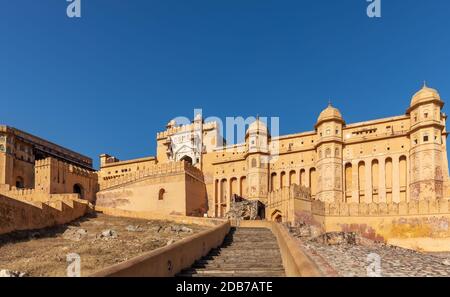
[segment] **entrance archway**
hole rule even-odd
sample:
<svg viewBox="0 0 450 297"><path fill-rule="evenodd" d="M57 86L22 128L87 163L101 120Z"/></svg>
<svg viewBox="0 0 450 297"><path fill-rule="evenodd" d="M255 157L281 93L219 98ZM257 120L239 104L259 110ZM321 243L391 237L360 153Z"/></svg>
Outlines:
<svg viewBox="0 0 450 297"><path fill-rule="evenodd" d="M283 219L281 211L277 210L273 211L271 216L271 220L276 222L281 223L283 222Z"/></svg>
<svg viewBox="0 0 450 297"><path fill-rule="evenodd" d="M20 189L24 188L24 179L20 176L16 178L16 188L20 188Z"/></svg>
<svg viewBox="0 0 450 297"><path fill-rule="evenodd" d="M185 161L190 164L192 165L193 163L193 161L191 157L186 155L187 156L184 156L179 160L184 161Z"/></svg>
<svg viewBox="0 0 450 297"><path fill-rule="evenodd" d="M79 194L81 199L82 197L83 199L84 193L83 187L79 184L75 184L73 187L73 193Z"/></svg>

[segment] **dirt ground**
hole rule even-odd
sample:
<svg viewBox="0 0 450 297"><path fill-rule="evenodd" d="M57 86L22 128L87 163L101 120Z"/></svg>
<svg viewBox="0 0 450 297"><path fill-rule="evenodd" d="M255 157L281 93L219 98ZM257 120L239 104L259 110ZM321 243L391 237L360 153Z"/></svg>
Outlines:
<svg viewBox="0 0 450 297"><path fill-rule="evenodd" d="M166 245L170 242L174 242L198 232L208 229L208 227L196 225L183 225L167 221L152 221L137 219L114 217L98 214L85 217L66 225L31 231L20 231L5 235L0 235L0 270L4 269L26 273L29 276L67 276L67 255L71 253L79 253L81 260L81 275L86 276L100 269L123 261L146 252Z"/></svg>

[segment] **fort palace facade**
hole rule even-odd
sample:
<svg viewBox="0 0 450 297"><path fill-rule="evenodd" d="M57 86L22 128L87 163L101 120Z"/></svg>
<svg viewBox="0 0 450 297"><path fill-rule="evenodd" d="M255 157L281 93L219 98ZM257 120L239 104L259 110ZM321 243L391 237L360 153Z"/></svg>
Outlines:
<svg viewBox="0 0 450 297"><path fill-rule="evenodd" d="M108 207L132 211L144 211L176 215L219 217L229 217L237 198L247 201L257 201L264 209L259 218L288 222L300 221L318 225L327 230L366 226L385 237L394 232L392 228L387 231L382 228L395 226L397 218L429 220L432 215L438 214L448 222L449 176L446 143L446 115L441 111L444 103L437 91L424 85L412 98L402 115L356 123L348 123L338 109L330 105L319 114L316 123L311 123L311 131L281 136L271 136L265 123L259 119L249 125L243 143L224 146L218 123L205 122L199 114L189 125L179 125L172 119L164 130L156 135L157 155L131 160L121 160L107 154L100 155L100 169L95 171L89 158L18 130L2 126L0 137L0 183L5 185L3 192L26 188L52 193L77 193L100 207Z"/></svg>

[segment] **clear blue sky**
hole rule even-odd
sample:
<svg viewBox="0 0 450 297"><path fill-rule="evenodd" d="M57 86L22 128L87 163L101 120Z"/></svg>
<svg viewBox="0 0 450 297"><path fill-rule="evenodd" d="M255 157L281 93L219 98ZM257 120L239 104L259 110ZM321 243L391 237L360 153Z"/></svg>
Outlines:
<svg viewBox="0 0 450 297"><path fill-rule="evenodd" d="M193 116L193 108L202 108L205 116L280 116L280 134L312 130L318 114L327 104L329 98L340 109L347 123L395 115L404 114L412 94L420 88L423 80L439 90L444 100L450 97L450 2L446 0L382 0L382 19L369 19L366 14L367 1L363 0L159 0L82 0L82 19L70 19L65 15L66 0L0 0L0 122L25 130L92 157L98 165L97 156L105 151L123 159L154 155L156 145L155 136L171 118L178 116Z"/></svg>

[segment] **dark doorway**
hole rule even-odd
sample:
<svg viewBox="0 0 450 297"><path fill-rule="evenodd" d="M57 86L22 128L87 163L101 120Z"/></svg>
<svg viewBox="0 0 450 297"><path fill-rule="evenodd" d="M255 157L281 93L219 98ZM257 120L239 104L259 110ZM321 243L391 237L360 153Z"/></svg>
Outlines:
<svg viewBox="0 0 450 297"><path fill-rule="evenodd" d="M79 184L75 184L73 187L73 193L79 194L81 199L82 197L83 199L83 187Z"/></svg>
<svg viewBox="0 0 450 297"><path fill-rule="evenodd" d="M24 188L24 180L23 178L19 176L18 178L17 176L16 183L16 188L20 188L20 189Z"/></svg>
<svg viewBox="0 0 450 297"><path fill-rule="evenodd" d="M188 156L185 156L183 157L179 160L184 161L192 165L193 163L193 162L192 158Z"/></svg>

